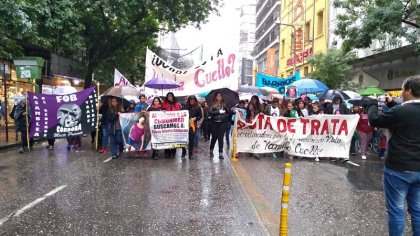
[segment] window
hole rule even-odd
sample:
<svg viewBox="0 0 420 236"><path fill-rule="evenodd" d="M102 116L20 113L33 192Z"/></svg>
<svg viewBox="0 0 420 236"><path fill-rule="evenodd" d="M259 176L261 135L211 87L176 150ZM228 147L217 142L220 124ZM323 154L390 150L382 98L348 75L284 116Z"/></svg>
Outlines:
<svg viewBox="0 0 420 236"><path fill-rule="evenodd" d="M317 18L317 35L321 35L323 32L323 24L324 18L323 13L325 12L321 11L319 13L318 11Z"/></svg>
<svg viewBox="0 0 420 236"><path fill-rule="evenodd" d="M285 55L285 39L282 39L281 44L281 57L283 58Z"/></svg>
<svg viewBox="0 0 420 236"><path fill-rule="evenodd" d="M304 34L304 40L305 42L309 42L311 41L310 36L310 23L309 21L305 23Z"/></svg>
<svg viewBox="0 0 420 236"><path fill-rule="evenodd" d="M308 75L309 71L309 67L307 66L305 66L304 69L304 76Z"/></svg>

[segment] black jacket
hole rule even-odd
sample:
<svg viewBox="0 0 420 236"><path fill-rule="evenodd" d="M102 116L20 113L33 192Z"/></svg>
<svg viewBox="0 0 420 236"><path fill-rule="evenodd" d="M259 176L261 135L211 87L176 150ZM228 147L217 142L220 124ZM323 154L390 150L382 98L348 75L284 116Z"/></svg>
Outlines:
<svg viewBox="0 0 420 236"><path fill-rule="evenodd" d="M228 121L229 115L233 115L234 113L229 109L226 108L228 107L225 107L222 109L226 111L222 114L221 115L220 110L223 108L215 106L217 107L210 106L209 111L209 115L212 121L220 123L221 122L226 122Z"/></svg>
<svg viewBox="0 0 420 236"><path fill-rule="evenodd" d="M26 126L27 126L26 115L22 114L26 112L26 106L23 106L23 108L20 104L18 105L17 105L15 109L14 114L15 130L18 131L26 132L27 131Z"/></svg>
<svg viewBox="0 0 420 236"><path fill-rule="evenodd" d="M388 143L388 153L386 159L385 166L390 169L398 171L411 171L420 172L420 124L419 120L420 114L420 103L410 103L399 106L395 106L396 102L391 102L387 107L393 107L384 113L378 112L378 105L371 103L368 107L368 112L369 122L372 126L384 128L388 128L392 134L391 139Z"/></svg>

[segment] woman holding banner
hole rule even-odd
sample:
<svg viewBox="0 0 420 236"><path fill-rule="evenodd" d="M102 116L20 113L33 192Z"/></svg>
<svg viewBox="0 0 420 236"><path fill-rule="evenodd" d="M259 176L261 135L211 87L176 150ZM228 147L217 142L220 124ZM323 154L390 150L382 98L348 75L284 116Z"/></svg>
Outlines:
<svg viewBox="0 0 420 236"><path fill-rule="evenodd" d="M190 119L189 125L190 123L189 130L189 138L188 151L189 159L193 159L193 151L195 142L195 138L197 130L197 121L201 119L202 117L202 113L201 108L199 105L196 97L192 95L193 96L189 96L186 102L185 109L189 111L189 121ZM184 147L182 150L182 159L184 159L186 155L186 150Z"/></svg>
<svg viewBox="0 0 420 236"><path fill-rule="evenodd" d="M162 104L160 97L155 97L152 102L151 107L150 105L147 111L162 111L161 103ZM154 160L158 160L158 154L159 150L155 149L153 149L153 151L152 156Z"/></svg>
<svg viewBox="0 0 420 236"><path fill-rule="evenodd" d="M210 157L214 157L213 151L216 141L218 141L219 153L219 158L224 160L223 153L223 139L228 125L230 125L230 120L228 119L229 115L234 115L233 111L228 109L227 104L223 98L222 93L219 92L215 94L209 110L209 113L211 117L211 135L212 133L210 148Z"/></svg>
<svg viewBox="0 0 420 236"><path fill-rule="evenodd" d="M122 107L118 102L117 98L111 98L111 102L110 103L109 108L106 114L107 124L107 129L111 143L111 147L112 157L114 159L119 158L120 154L119 150L122 145L122 133L120 124L119 119L119 114L125 111L123 109Z"/></svg>
<svg viewBox="0 0 420 236"><path fill-rule="evenodd" d="M168 92L166 96L165 102L162 105L162 109L168 111L177 111L181 110L181 107L176 98L172 92ZM176 152L176 149L165 149L165 155L166 157L175 156Z"/></svg>
<svg viewBox="0 0 420 236"><path fill-rule="evenodd" d="M249 105L248 103L247 112L248 116L247 118L249 123L251 123L254 119L259 113L263 112L263 109L259 99L257 95L253 95L251 98Z"/></svg>

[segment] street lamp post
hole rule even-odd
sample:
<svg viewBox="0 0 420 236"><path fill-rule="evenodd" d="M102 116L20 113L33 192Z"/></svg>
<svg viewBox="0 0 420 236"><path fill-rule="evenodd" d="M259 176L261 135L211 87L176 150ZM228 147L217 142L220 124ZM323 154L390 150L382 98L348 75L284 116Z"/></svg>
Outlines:
<svg viewBox="0 0 420 236"><path fill-rule="evenodd" d="M296 46L295 48L296 41L295 36L296 38L296 30L295 26L290 24L280 23L280 25L292 27L293 29L293 41L291 42L292 46L293 54L293 74L297 73L296 72Z"/></svg>
<svg viewBox="0 0 420 236"><path fill-rule="evenodd" d="M0 66L0 70L2 73L3 78L3 82L4 88L3 86L4 92L4 99L5 97L4 106L4 118L5 120L6 142L8 142L8 123L7 106L7 94L6 87L7 89L6 83L7 79L6 78L6 64L3 62Z"/></svg>

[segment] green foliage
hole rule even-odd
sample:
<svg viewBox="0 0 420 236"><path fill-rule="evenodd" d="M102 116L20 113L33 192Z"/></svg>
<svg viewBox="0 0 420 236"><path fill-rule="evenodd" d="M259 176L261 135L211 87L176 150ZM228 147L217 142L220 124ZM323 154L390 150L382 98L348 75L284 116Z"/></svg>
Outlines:
<svg viewBox="0 0 420 236"><path fill-rule="evenodd" d="M175 31L189 24L194 24L198 27L205 22L209 14L217 11L217 7L221 4L219 0L135 0L131 1L123 0L3 0L0 10L0 32L4 32L4 36L0 37L0 57L7 58L13 58L22 54L22 45L36 45L69 57L79 60L85 66L84 71L86 83L90 85L91 75L95 71L95 79L106 80L111 77L114 67L118 67L128 78L140 78L146 46L153 47L158 33L163 27L169 31Z"/></svg>
<svg viewBox="0 0 420 236"><path fill-rule="evenodd" d="M329 49L324 53L318 53L309 58L308 62L314 67L314 71L308 75L309 77L323 82L325 84L331 89L343 88L348 86L348 81L345 79L352 66L347 63L357 57L351 53L344 53L343 51L335 49Z"/></svg>
<svg viewBox="0 0 420 236"><path fill-rule="evenodd" d="M334 0L335 7L343 9L344 13L337 16L338 23L335 33L345 39L343 44L343 48L346 52L355 48L366 48L370 46L373 40L377 39L384 43L392 43L403 37L412 43L418 42L420 35L420 6L417 0L372 0L368 1L364 0Z"/></svg>

